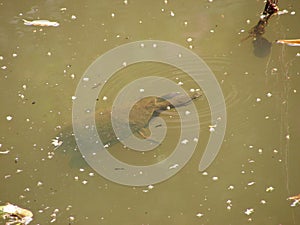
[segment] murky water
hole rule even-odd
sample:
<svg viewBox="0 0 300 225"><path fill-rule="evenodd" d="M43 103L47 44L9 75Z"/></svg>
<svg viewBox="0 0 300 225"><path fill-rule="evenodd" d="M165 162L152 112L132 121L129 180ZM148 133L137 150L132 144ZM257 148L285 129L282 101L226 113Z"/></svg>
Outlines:
<svg viewBox="0 0 300 225"><path fill-rule="evenodd" d="M7 154L0 154L1 203L10 202L32 210L34 214L33 224L126 224L229 224L300 224L300 207L291 207L287 197L300 193L299 169L299 144L300 129L298 116L300 112L298 104L300 79L300 48L272 44L271 49L259 54L261 48L255 51L251 39L241 42L251 27L255 25L264 6L264 1L151 1L86 1L82 3L71 1L36 1L4 1L0 3L0 54L1 104L0 151ZM55 151L51 141L61 132L70 128L72 121L72 98L83 73L95 59L109 50L122 44L146 39L153 39L173 42L189 48L206 62L214 73L222 89L226 102L228 120L225 137L221 150L216 159L204 174L198 171L198 165L209 139L210 111L205 97L195 102L201 125L200 137L195 154L183 169L173 177L152 187L134 187L118 185L103 178L85 163L75 146L64 144ZM175 68L157 63L142 63L120 70L108 84L99 97L113 95L127 83L137 78L154 74L184 83L182 87L188 90L196 85L183 72ZM171 130L158 150L144 154L131 153L119 143L111 147L115 157L133 164L149 164L168 156L174 147L179 130L178 117L165 114L161 117L165 119ZM287 9L289 13L271 18L264 37L270 41L287 38L299 38L299 1L279 1L280 9ZM60 22L60 27L32 27L23 25L22 19L32 20L41 18ZM244 213L248 209L255 209L249 216ZM274 191L266 192L268 187L273 187Z"/></svg>

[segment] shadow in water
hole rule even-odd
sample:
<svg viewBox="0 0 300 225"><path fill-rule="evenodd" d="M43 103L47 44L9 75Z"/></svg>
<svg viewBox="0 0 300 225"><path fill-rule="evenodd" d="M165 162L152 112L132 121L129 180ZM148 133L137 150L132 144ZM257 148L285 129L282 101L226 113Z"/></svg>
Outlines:
<svg viewBox="0 0 300 225"><path fill-rule="evenodd" d="M259 36L255 38L252 43L254 48L254 50L253 51L255 56L260 57L265 57L270 54L271 50L272 43L270 42L265 38L261 36Z"/></svg>

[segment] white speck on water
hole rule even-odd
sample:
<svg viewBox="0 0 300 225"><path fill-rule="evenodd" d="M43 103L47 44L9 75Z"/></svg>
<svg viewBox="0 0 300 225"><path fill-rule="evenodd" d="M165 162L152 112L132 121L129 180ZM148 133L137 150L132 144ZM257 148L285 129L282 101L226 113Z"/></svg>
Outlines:
<svg viewBox="0 0 300 225"><path fill-rule="evenodd" d="M0 151L0 154L7 154L11 151L9 150L5 150L7 151ZM1 148L1 144L0 146Z"/></svg>
<svg viewBox="0 0 300 225"><path fill-rule="evenodd" d="M78 97L75 96L72 96L71 99L74 100Z"/></svg>
<svg viewBox="0 0 300 225"><path fill-rule="evenodd" d="M292 15L295 15L296 13L297 12L293 11L289 13Z"/></svg>
<svg viewBox="0 0 300 225"><path fill-rule="evenodd" d="M258 149L258 151L260 154L264 151L262 149Z"/></svg>
<svg viewBox="0 0 300 225"><path fill-rule="evenodd" d="M233 187L235 186L232 185L228 186L227 190L228 189L229 190L233 190L235 188Z"/></svg>
<svg viewBox="0 0 300 225"><path fill-rule="evenodd" d="M217 127L216 123L215 125L209 125L209 131L211 132L215 132L215 128Z"/></svg>
<svg viewBox="0 0 300 225"><path fill-rule="evenodd" d="M84 81L89 81L89 78L88 77L84 77L83 80Z"/></svg>
<svg viewBox="0 0 300 225"><path fill-rule="evenodd" d="M284 9L285 10L279 11L277 13L278 15L287 14L288 12L288 10Z"/></svg>
<svg viewBox="0 0 300 225"><path fill-rule="evenodd" d="M138 90L140 91L138 92L142 93L146 90L142 88Z"/></svg>
<svg viewBox="0 0 300 225"><path fill-rule="evenodd" d="M191 49L193 49L193 45L191 45L187 46Z"/></svg>
<svg viewBox="0 0 300 225"><path fill-rule="evenodd" d="M256 102L261 102L261 98L256 98Z"/></svg>
<svg viewBox="0 0 300 225"><path fill-rule="evenodd" d="M270 117L269 116L265 116L265 119L269 119Z"/></svg>
<svg viewBox="0 0 300 225"><path fill-rule="evenodd" d="M181 85L179 86L183 85L183 82L179 81L181 82L178 82L178 85Z"/></svg>
<svg viewBox="0 0 300 225"><path fill-rule="evenodd" d="M82 168L79 169L80 172L84 172L85 170Z"/></svg>
<svg viewBox="0 0 300 225"><path fill-rule="evenodd" d="M187 110L186 112L185 110L185 115L190 115L191 113L191 112Z"/></svg>
<svg viewBox="0 0 300 225"><path fill-rule="evenodd" d="M249 181L248 186L251 186L255 184L255 182L253 181L251 182L250 183Z"/></svg>
<svg viewBox="0 0 300 225"><path fill-rule="evenodd" d="M17 54L15 53L12 54L13 57L17 57Z"/></svg>
<svg viewBox="0 0 300 225"><path fill-rule="evenodd" d="M242 29L241 28L240 33L244 33L245 31L246 30Z"/></svg>
<svg viewBox="0 0 300 225"><path fill-rule="evenodd" d="M82 183L83 185L84 183L84 185L88 183L88 181L87 180L83 180Z"/></svg>
<svg viewBox="0 0 300 225"><path fill-rule="evenodd" d="M214 33L215 32L212 28L210 31L210 33Z"/></svg>
<svg viewBox="0 0 300 225"><path fill-rule="evenodd" d="M250 209L246 209L244 213L247 215L251 215L254 211L254 209L252 208L248 208Z"/></svg>
<svg viewBox="0 0 300 225"><path fill-rule="evenodd" d="M74 15L71 15L71 19L74 20L78 18Z"/></svg>
<svg viewBox="0 0 300 225"><path fill-rule="evenodd" d="M3 70L7 69L7 66L3 66L1 67Z"/></svg>
<svg viewBox="0 0 300 225"><path fill-rule="evenodd" d="M38 181L37 185L38 187L43 185L44 184L40 181Z"/></svg>
<svg viewBox="0 0 300 225"><path fill-rule="evenodd" d="M186 21L184 21L184 25L187 26L188 24L188 22Z"/></svg>
<svg viewBox="0 0 300 225"><path fill-rule="evenodd" d="M10 121L14 118L13 117L9 115L5 118L9 121Z"/></svg>
<svg viewBox="0 0 300 225"><path fill-rule="evenodd" d="M18 94L18 96L22 99L24 99L26 97L22 94Z"/></svg>
<svg viewBox="0 0 300 225"><path fill-rule="evenodd" d="M51 52L47 52L47 55L50 56L53 54Z"/></svg>
<svg viewBox="0 0 300 225"><path fill-rule="evenodd" d="M150 189L150 190L154 188L154 186L152 185L148 185L148 189Z"/></svg>
<svg viewBox="0 0 300 225"><path fill-rule="evenodd" d="M199 139L198 138L194 138L193 140L194 142L198 142Z"/></svg>
<svg viewBox="0 0 300 225"><path fill-rule="evenodd" d="M5 58L2 56L0 56L0 60L3 60Z"/></svg>
<svg viewBox="0 0 300 225"><path fill-rule="evenodd" d="M76 175L74 178L75 181L78 181L79 179L78 175L77 177Z"/></svg>
<svg viewBox="0 0 300 225"><path fill-rule="evenodd" d="M200 218L204 216L205 215L201 213L197 213L196 216Z"/></svg>
<svg viewBox="0 0 300 225"><path fill-rule="evenodd" d="M202 173L203 176L207 176L208 175L208 171L207 173L206 171Z"/></svg>
<svg viewBox="0 0 300 225"><path fill-rule="evenodd" d="M188 39L187 37L187 42L192 42L192 38L190 36Z"/></svg>
<svg viewBox="0 0 300 225"><path fill-rule="evenodd" d="M128 63L124 62L121 64L125 67L128 65L126 64Z"/></svg>
<svg viewBox="0 0 300 225"><path fill-rule="evenodd" d="M265 200L261 200L260 203L262 204L266 204L266 201Z"/></svg>
<svg viewBox="0 0 300 225"><path fill-rule="evenodd" d="M288 133L286 136L287 141L288 140L290 139L290 135Z"/></svg>
<svg viewBox="0 0 300 225"><path fill-rule="evenodd" d="M171 10L170 14L173 18L175 15L176 14L172 11Z"/></svg>
<svg viewBox="0 0 300 225"><path fill-rule="evenodd" d="M144 48L145 44L144 46L144 43L141 43L140 46L142 48Z"/></svg>
<svg viewBox="0 0 300 225"><path fill-rule="evenodd" d="M101 98L105 101L107 100L107 96L103 96L105 97Z"/></svg>
<svg viewBox="0 0 300 225"><path fill-rule="evenodd" d="M155 42L152 46L154 47L152 48L156 48L157 46L157 44Z"/></svg>
<svg viewBox="0 0 300 225"><path fill-rule="evenodd" d="M125 0L122 2L126 5L129 3L127 2L129 1Z"/></svg>
<svg viewBox="0 0 300 225"><path fill-rule="evenodd" d="M272 95L273 94L269 92L265 95L267 95L267 97L271 97Z"/></svg>
<svg viewBox="0 0 300 225"><path fill-rule="evenodd" d="M279 152L277 151L279 150L275 149L274 148L273 153L277 154Z"/></svg>
<svg viewBox="0 0 300 225"><path fill-rule="evenodd" d="M170 169L174 169L180 166L178 165L180 164L176 164L172 165L168 168Z"/></svg>
<svg viewBox="0 0 300 225"><path fill-rule="evenodd" d="M145 193L149 192L149 190L145 189L143 190L141 190Z"/></svg>
<svg viewBox="0 0 300 225"><path fill-rule="evenodd" d="M181 144L187 144L189 141L186 139L185 139L181 141Z"/></svg>
<svg viewBox="0 0 300 225"><path fill-rule="evenodd" d="M182 56L182 54L179 53L178 56L180 59Z"/></svg>
<svg viewBox="0 0 300 225"><path fill-rule="evenodd" d="M231 204L232 202L229 198L226 202L227 204Z"/></svg>
<svg viewBox="0 0 300 225"><path fill-rule="evenodd" d="M266 188L266 192L272 192L275 188L271 186Z"/></svg>
<svg viewBox="0 0 300 225"><path fill-rule="evenodd" d="M59 137L57 137L51 140L52 142L51 143L55 148L53 149L56 149L63 144L63 141L59 140Z"/></svg>
<svg viewBox="0 0 300 225"><path fill-rule="evenodd" d="M248 24L250 24L251 20L250 22L250 19L247 19L246 22Z"/></svg>
<svg viewBox="0 0 300 225"><path fill-rule="evenodd" d="M168 4L168 0L164 0L164 3L167 4Z"/></svg>
<svg viewBox="0 0 300 225"><path fill-rule="evenodd" d="M24 171L20 169L18 169L17 168L16 173L20 173Z"/></svg>
<svg viewBox="0 0 300 225"><path fill-rule="evenodd" d="M212 177L213 182L214 181L217 181L219 178L216 176Z"/></svg>
<svg viewBox="0 0 300 225"><path fill-rule="evenodd" d="M115 13L111 13L111 17L114 18L115 18Z"/></svg>

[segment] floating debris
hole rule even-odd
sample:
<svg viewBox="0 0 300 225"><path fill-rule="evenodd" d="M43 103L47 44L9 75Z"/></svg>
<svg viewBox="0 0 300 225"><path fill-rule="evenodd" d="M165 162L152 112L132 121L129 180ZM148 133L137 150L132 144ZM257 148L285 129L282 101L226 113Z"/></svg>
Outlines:
<svg viewBox="0 0 300 225"><path fill-rule="evenodd" d="M175 164L171 166L170 165L169 169L174 169L180 166L178 165L180 164Z"/></svg>
<svg viewBox="0 0 300 225"><path fill-rule="evenodd" d="M277 40L276 43L283 44L285 44L289 46L300 46L300 39L283 39L285 40L281 39L283 40Z"/></svg>
<svg viewBox="0 0 300 225"><path fill-rule="evenodd" d="M254 209L252 208L248 208L250 209L246 209L244 213L247 215L251 215L254 211Z"/></svg>
<svg viewBox="0 0 300 225"><path fill-rule="evenodd" d="M209 130L210 132L214 132L216 127L217 127L216 123L215 125L209 125Z"/></svg>
<svg viewBox="0 0 300 225"><path fill-rule="evenodd" d="M277 7L278 0L267 0L266 3L264 10L261 16L260 15L260 19L257 24L257 25L252 28L249 32L249 36L245 38L245 40L249 38L249 37L253 37L254 38L262 36L265 32L265 28L267 25L268 21L271 17L272 15L276 14L279 10L278 5Z"/></svg>
<svg viewBox="0 0 300 225"><path fill-rule="evenodd" d="M216 176L212 177L213 182L214 181L217 181L219 178Z"/></svg>
<svg viewBox="0 0 300 225"><path fill-rule="evenodd" d="M7 150L5 151L0 151L0 154L7 154L11 151Z"/></svg>
<svg viewBox="0 0 300 225"><path fill-rule="evenodd" d="M228 189L229 190L233 190L235 188L233 187L235 186L232 185L228 186L227 190Z"/></svg>
<svg viewBox="0 0 300 225"><path fill-rule="evenodd" d="M265 200L261 200L260 203L262 204L266 204L266 201Z"/></svg>
<svg viewBox="0 0 300 225"><path fill-rule="evenodd" d="M5 204L7 205L1 206L0 207L0 214L6 221L7 219L6 225L10 225L14 224L21 225L28 225L33 219L33 213L30 211L26 209L21 208L15 205L13 205L9 203Z"/></svg>
<svg viewBox="0 0 300 225"><path fill-rule="evenodd" d="M267 188L266 187L266 192L272 192L274 189L275 188L271 186Z"/></svg>
<svg viewBox="0 0 300 225"><path fill-rule="evenodd" d="M59 137L57 137L53 139L52 140L51 144L55 146L54 150L55 150L63 144L63 141L59 140Z"/></svg>
<svg viewBox="0 0 300 225"><path fill-rule="evenodd" d="M58 27L60 24L57 22L46 20L35 20L31 21L23 19L24 25L31 26L35 26L48 27L52 26L53 27Z"/></svg>
<svg viewBox="0 0 300 225"><path fill-rule="evenodd" d="M205 215L201 213L197 213L196 216L199 217L199 218L204 216Z"/></svg>
<svg viewBox="0 0 300 225"><path fill-rule="evenodd" d="M10 116L8 116L5 118L9 121L11 121L13 117L9 115Z"/></svg>
<svg viewBox="0 0 300 225"><path fill-rule="evenodd" d="M293 201L290 206L293 207L298 206L296 205L300 205L300 194L293 196L287 198L287 200L293 200Z"/></svg>
<svg viewBox="0 0 300 225"><path fill-rule="evenodd" d="M250 182L246 185L251 186L255 184L255 182L253 181L251 182Z"/></svg>

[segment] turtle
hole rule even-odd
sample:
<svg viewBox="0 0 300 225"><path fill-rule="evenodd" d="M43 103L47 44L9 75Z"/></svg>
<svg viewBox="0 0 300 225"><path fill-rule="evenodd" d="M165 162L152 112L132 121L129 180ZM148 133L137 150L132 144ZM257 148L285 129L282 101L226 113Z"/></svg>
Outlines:
<svg viewBox="0 0 300 225"><path fill-rule="evenodd" d="M129 114L129 125L131 129L130 133L127 132L119 137L117 137L112 126L111 119L111 109L100 109L95 111L95 124L100 138L105 147L109 147L119 142L120 140L128 138L132 134L140 135L141 138L147 139L146 131L152 118L159 116L163 112L169 109L177 107L182 107L189 104L192 101L202 96L202 91L195 91L187 95L180 93L172 93L159 97L152 96L143 98L132 107ZM82 158L79 152L74 139L74 134L70 132L71 128L67 126L54 140L62 143L57 147L60 152L66 153L71 151L71 159L70 163L71 167L86 167L86 162ZM120 118L116 118L120 127L124 124L122 112ZM155 141L154 139L149 141Z"/></svg>
<svg viewBox="0 0 300 225"><path fill-rule="evenodd" d="M97 110L95 117L96 126L100 137L104 145L112 145L116 143L120 140L127 138L130 134L139 134L143 138L147 139L146 130L152 118L158 116L162 112L167 110L167 109L184 106L188 104L193 100L199 98L203 94L199 91L194 91L196 92L191 92L189 96L181 93L174 92L160 97L154 96L146 97L142 99L135 104L130 111L129 118L129 125L131 129L131 133L120 134L122 136L117 137L112 126L111 120L112 118L111 114L111 110ZM121 119L125 117L120 116L120 118L113 118L118 121L117 124L121 127L123 124ZM172 103L168 100L172 99Z"/></svg>

